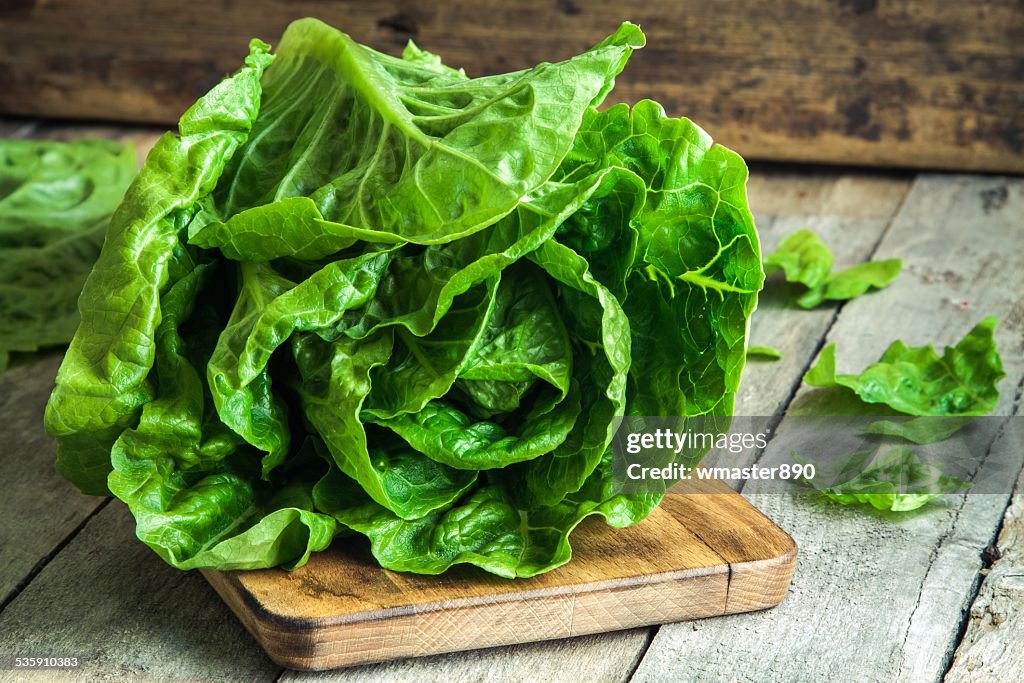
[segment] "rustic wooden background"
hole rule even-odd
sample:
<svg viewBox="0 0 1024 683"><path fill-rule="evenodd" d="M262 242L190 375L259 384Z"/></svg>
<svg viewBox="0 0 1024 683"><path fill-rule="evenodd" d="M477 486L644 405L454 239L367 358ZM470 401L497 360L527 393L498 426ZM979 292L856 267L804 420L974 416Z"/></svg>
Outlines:
<svg viewBox="0 0 1024 683"><path fill-rule="evenodd" d="M1024 172L1024 4L1019 0L765 0L743 3L664 0L592 2L581 0L463 0L442 3L425 0L219 0L192 4L179 0L0 0L0 113L48 117L170 123L200 94L239 65L251 36L274 42L291 19L315 15L377 48L397 53L409 37L474 75L508 70L569 56L602 38L627 18L643 25L650 45L636 55L614 95L631 101L645 96L661 101L672 114L689 116L748 158L858 165Z"/></svg>

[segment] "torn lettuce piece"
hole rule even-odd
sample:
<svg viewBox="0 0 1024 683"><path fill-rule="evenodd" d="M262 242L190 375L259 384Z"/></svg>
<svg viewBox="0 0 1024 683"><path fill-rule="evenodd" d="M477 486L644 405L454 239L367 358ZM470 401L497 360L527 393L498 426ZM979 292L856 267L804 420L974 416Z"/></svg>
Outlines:
<svg viewBox="0 0 1024 683"><path fill-rule="evenodd" d="M797 299L797 304L806 309L814 308L826 300L846 300L858 297L873 289L881 289L892 283L902 270L902 262L898 259L890 259L861 263L836 273L831 272L834 258L832 253L816 234L806 229L801 229L785 237L774 252L764 259L766 275L781 270L787 282L803 284L808 290Z"/></svg>
<svg viewBox="0 0 1024 683"><path fill-rule="evenodd" d="M810 290L815 290L825 283L831 272L834 258L831 251L813 231L801 229L785 237L775 251L764 259L766 276L781 269L787 281L802 284Z"/></svg>
<svg viewBox="0 0 1024 683"><path fill-rule="evenodd" d="M961 430L973 420L973 416L925 416L904 420L880 420L870 423L865 430L868 433L902 438L920 445L935 443L944 440Z"/></svg>
<svg viewBox="0 0 1024 683"><path fill-rule="evenodd" d="M878 361L858 374L837 374L835 367L836 344L830 344L823 349L817 361L803 378L808 385L819 387L844 387L854 392L865 403L886 405L899 412L915 416L971 416L984 415L994 410L999 398L998 383L1005 375L993 335L997 322L993 316L980 321L956 346L947 346L942 356L938 356L932 346L908 347L901 341L893 342Z"/></svg>
<svg viewBox="0 0 1024 683"><path fill-rule="evenodd" d="M902 270L902 261L898 259L887 259L858 264L829 276L823 284L808 291L798 299L798 304L804 308L813 308L827 300L849 300L860 296L872 289L882 289L892 283Z"/></svg>
<svg viewBox="0 0 1024 683"><path fill-rule="evenodd" d="M817 471L813 480L805 480L827 498L844 505L867 504L878 510L900 512L916 510L941 495L967 490L971 484L953 476L946 475L936 466L922 461L910 447L902 446L889 449L885 453L877 454L871 451L864 451L853 454L836 465L831 472ZM822 486L823 481L836 482Z"/></svg>

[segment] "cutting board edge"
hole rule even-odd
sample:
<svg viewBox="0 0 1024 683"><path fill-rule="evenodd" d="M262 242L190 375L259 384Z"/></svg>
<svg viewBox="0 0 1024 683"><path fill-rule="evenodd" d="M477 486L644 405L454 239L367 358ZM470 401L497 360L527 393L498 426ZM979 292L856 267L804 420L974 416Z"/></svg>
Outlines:
<svg viewBox="0 0 1024 683"><path fill-rule="evenodd" d="M798 551L796 542L762 513L758 512L787 542L776 555L745 562L726 563L711 568L690 568L646 577L611 591L629 599L628 617L613 623L577 622L588 617L586 599L609 594L609 587L600 583L586 584L579 590L521 600L502 600L461 605L445 612L454 625L461 620L481 620L480 612L494 612L494 620L513 619L536 608L548 612L569 611L569 622L559 630L537 631L524 638L524 631L514 630L506 637L496 634L453 647L451 641L436 648L380 649L375 655L357 648L337 647L356 639L347 637L348 630L365 629L364 640L374 641L415 624L416 618L436 611L403 610L387 618L333 621L314 617L304 619L271 611L243 589L234 573L203 570L202 574L276 664L295 670L316 671L527 642L536 642L766 609L775 606L785 598L794 572ZM638 613L633 602L647 593L662 591L667 587L680 591L687 603L677 612L665 611L666 595L652 595L650 604L658 604L657 612ZM600 606L603 617L607 615L607 606Z"/></svg>
<svg viewBox="0 0 1024 683"><path fill-rule="evenodd" d="M475 640L466 639L455 646L449 641L435 648L411 647L403 643L385 648L373 648L378 654L344 646L354 641L379 642L391 632L416 631L418 619L432 613L404 612L385 619L371 619L324 626L323 620L282 617L257 605L233 579L218 572L203 572L215 590L228 604L271 659L280 666L302 671L318 671L447 653L559 639L727 614L730 576L730 566L722 565L703 572L688 570L658 575L666 581L653 580L613 590L599 588L524 600L504 600L488 604L466 605L445 612L445 624L455 631L485 622L504 624L504 629L488 632L477 631ZM676 613L667 612L664 606L671 596L666 595L665 587L674 585L682 595L687 608ZM611 606L606 604L608 595L617 595L623 601ZM605 621L614 613L618 607L621 619L613 622ZM637 604L646 604L651 611L644 613L637 610ZM250 609L238 610L236 600L244 602ZM510 627L518 619L533 623ZM538 613L544 617L532 622L531 616ZM674 574L688 575L672 581Z"/></svg>
<svg viewBox="0 0 1024 683"><path fill-rule="evenodd" d="M730 564L730 582L726 608L722 615L757 611L773 607L782 602L788 592L796 566L798 554L798 545L791 535L776 527L788 539L789 547L785 552L773 557L741 563Z"/></svg>

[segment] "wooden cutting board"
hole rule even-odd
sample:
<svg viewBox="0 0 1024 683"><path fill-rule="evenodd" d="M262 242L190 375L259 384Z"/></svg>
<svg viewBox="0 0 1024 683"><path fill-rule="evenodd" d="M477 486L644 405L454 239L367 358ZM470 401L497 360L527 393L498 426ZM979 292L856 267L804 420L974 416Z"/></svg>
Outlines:
<svg viewBox="0 0 1024 683"><path fill-rule="evenodd" d="M553 639L763 609L779 603L786 594L796 560L794 540L724 483L700 482L686 495L671 494L644 522L627 529L613 529L593 517L583 522L571 536L575 556L568 565L531 579L506 580L470 567L458 567L440 576L422 576L379 569L362 544L336 543L297 571L269 570L228 572L204 571L206 578L275 662L294 669L318 670L522 642Z"/></svg>

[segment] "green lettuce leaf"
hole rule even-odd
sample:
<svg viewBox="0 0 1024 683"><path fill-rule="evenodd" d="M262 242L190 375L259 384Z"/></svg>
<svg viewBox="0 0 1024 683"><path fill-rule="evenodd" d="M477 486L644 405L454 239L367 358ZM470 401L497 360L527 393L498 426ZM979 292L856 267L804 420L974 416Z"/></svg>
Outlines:
<svg viewBox="0 0 1024 683"><path fill-rule="evenodd" d="M769 275L778 270L782 270L787 281L802 284L810 290L817 290L829 279L834 258L831 251L813 231L802 229L785 236L775 251L764 259L765 272Z"/></svg>
<svg viewBox="0 0 1024 683"><path fill-rule="evenodd" d="M946 439L963 428L973 420L973 416L927 416L904 420L880 420L870 423L865 430L868 433L899 437L921 445L933 443Z"/></svg>
<svg viewBox="0 0 1024 683"><path fill-rule="evenodd" d="M775 347L760 345L753 345L748 347L746 352L748 358L757 357L773 360L780 360L783 356L782 352Z"/></svg>
<svg viewBox="0 0 1024 683"><path fill-rule="evenodd" d="M837 374L835 368L835 344L830 344L822 350L817 361L803 378L809 385L820 387L844 387L854 392L865 403L886 405L904 414L916 416L983 416L994 409L999 399L998 383L1005 375L993 335L997 322L993 316L980 321L956 346L947 346L942 356L938 356L932 346L908 347L900 340L891 344L878 361L859 374Z"/></svg>
<svg viewBox="0 0 1024 683"><path fill-rule="evenodd" d="M841 481L822 488L815 482L821 478L816 473L815 480L809 481L826 498L844 505L857 504L867 504L882 511L905 512L917 509L941 495L966 490L971 484L956 477L943 474L940 468L919 459L911 448L903 446L890 449L883 454L875 454L869 451L855 453L840 463Z"/></svg>
<svg viewBox="0 0 1024 683"><path fill-rule="evenodd" d="M198 101L183 115L179 125L180 137L167 133L157 142L115 213L99 257L86 282L78 304L82 320L63 362L46 413L47 431L57 439L57 470L87 494L106 494L111 448L121 432L137 420L143 405L154 398L155 390L148 377L154 362L156 329L160 319L159 295L168 287L169 263L174 252L183 248L179 237L196 209L197 199L211 192L229 158L246 139L259 110L261 74L271 60L267 44L254 40L244 68Z"/></svg>
<svg viewBox="0 0 1024 683"><path fill-rule="evenodd" d="M903 264L898 258L862 263L832 274L833 254L814 232L802 228L783 239L775 252L765 258L764 264L767 275L781 269L787 282L803 284L808 290L796 300L801 307L811 309L828 300L847 300L863 295L871 289L880 289L889 285L899 275Z"/></svg>
<svg viewBox="0 0 1024 683"><path fill-rule="evenodd" d="M827 300L846 300L858 297L873 289L880 289L886 287L894 281L902 270L902 261L898 259L888 259L858 264L830 276L821 286L811 289L798 299L798 304L804 308L812 308Z"/></svg>
<svg viewBox="0 0 1024 683"><path fill-rule="evenodd" d="M229 258L268 259L290 254L309 259L326 256L359 241L428 243L449 242L487 227L509 212L550 177L568 150L587 107L603 99L634 48L644 45L643 33L627 23L613 36L578 57L556 64L543 64L527 71L473 79L422 64L422 60L400 60L364 48L348 36L312 19L293 22L282 39L275 66L264 79L264 114L256 123L251 142L233 162L213 198L211 211L227 218L227 222L210 222L190 229L191 243L208 248L216 246Z"/></svg>
<svg viewBox="0 0 1024 683"><path fill-rule="evenodd" d="M24 140L0 140L0 373L6 368L10 352L28 352L70 342L79 321L76 303L87 276L100 251L109 221L135 172L135 156L132 147L105 140L83 140L72 142Z"/></svg>

